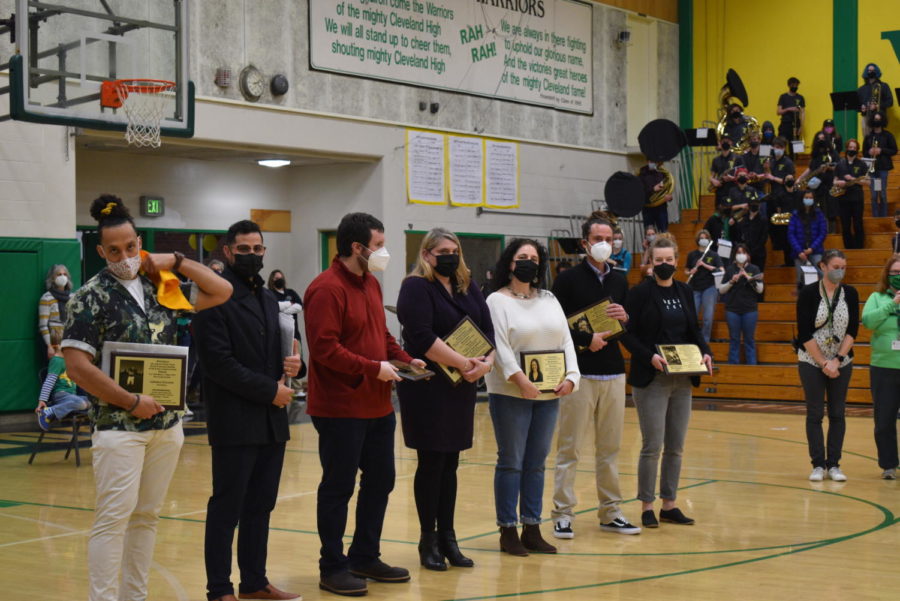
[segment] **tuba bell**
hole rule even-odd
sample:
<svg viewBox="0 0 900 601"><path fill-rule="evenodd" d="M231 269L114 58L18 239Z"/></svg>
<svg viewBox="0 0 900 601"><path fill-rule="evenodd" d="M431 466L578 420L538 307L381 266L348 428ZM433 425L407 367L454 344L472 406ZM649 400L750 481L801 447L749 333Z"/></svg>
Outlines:
<svg viewBox="0 0 900 601"><path fill-rule="evenodd" d="M733 105L739 105L743 111L749 104L748 95L740 77L733 69L729 69L726 76L726 82L722 87L719 94L718 120L716 130L718 139L725 135L730 115L729 108ZM747 150L751 133L760 131L759 122L753 116L743 115L745 127L739 140L734 140L734 151L740 154Z"/></svg>

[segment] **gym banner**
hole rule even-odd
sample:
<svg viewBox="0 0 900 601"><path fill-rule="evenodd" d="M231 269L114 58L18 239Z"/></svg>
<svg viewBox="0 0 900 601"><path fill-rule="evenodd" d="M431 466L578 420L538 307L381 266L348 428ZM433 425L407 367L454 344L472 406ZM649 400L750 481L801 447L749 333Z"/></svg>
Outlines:
<svg viewBox="0 0 900 601"><path fill-rule="evenodd" d="M576 0L309 0L310 64L315 69L521 102L586 114L593 113L592 40L592 9L589 4Z"/></svg>

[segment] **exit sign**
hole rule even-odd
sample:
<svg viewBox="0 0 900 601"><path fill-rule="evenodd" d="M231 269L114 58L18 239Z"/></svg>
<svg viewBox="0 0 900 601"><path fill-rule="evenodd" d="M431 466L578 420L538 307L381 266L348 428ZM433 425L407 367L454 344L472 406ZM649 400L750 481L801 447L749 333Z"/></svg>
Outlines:
<svg viewBox="0 0 900 601"><path fill-rule="evenodd" d="M140 198L140 215L146 217L156 217L164 215L165 203L164 198L160 197L142 196Z"/></svg>

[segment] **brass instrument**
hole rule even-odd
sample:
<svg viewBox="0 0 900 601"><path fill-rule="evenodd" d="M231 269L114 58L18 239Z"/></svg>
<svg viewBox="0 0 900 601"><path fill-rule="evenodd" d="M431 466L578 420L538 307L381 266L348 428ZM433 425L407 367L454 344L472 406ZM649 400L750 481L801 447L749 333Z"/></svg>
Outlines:
<svg viewBox="0 0 900 601"><path fill-rule="evenodd" d="M872 157L871 163L869 164L869 168L867 174L871 176L875 171L875 167L876 157ZM879 143L878 139L873 136L872 148L879 148Z"/></svg>
<svg viewBox="0 0 900 601"><path fill-rule="evenodd" d="M869 113L867 116L871 115L872 112L880 110L881 82L877 80L873 85L872 89L871 98L869 104Z"/></svg>
<svg viewBox="0 0 900 601"><path fill-rule="evenodd" d="M658 191L652 193L645 206L649 208L654 208L667 203L666 196L673 194L674 188L674 179L671 173L667 170L661 167L657 167L657 171L665 176L662 182L662 188Z"/></svg>
<svg viewBox="0 0 900 601"><path fill-rule="evenodd" d="M770 221L772 225L780 226L784 226L788 225L791 216L791 212L784 212L780 213L776 213L771 216Z"/></svg>
<svg viewBox="0 0 900 601"><path fill-rule="evenodd" d="M722 180L722 178L736 171L737 167L735 166L728 169L720 174L715 174L717 175L716 179ZM708 192L712 193L716 191L717 187L710 183L708 187ZM722 182L723 186L726 182Z"/></svg>
<svg viewBox="0 0 900 601"><path fill-rule="evenodd" d="M808 171L795 181L795 187L800 190L805 190L809 181L810 180L822 173L829 168L834 167L835 163L831 162L831 156L828 155L829 162L821 164L815 171Z"/></svg>
<svg viewBox="0 0 900 601"><path fill-rule="evenodd" d="M729 105L738 103L744 110L749 104L747 93L742 81L738 75L733 69L729 69L726 76L726 82L721 89L719 95L718 122L716 128L717 137L721 139L724 134L730 116ZM746 126L740 140L734 140L733 150L738 153L744 152L749 146L749 138L752 133L760 133L760 124L753 116L743 115Z"/></svg>
<svg viewBox="0 0 900 601"><path fill-rule="evenodd" d="M837 198L846 194L847 190L851 185L868 183L870 179L868 175L867 175L856 178L849 180L842 180L846 182L845 186L840 187L836 185L832 186L829 192L833 198Z"/></svg>

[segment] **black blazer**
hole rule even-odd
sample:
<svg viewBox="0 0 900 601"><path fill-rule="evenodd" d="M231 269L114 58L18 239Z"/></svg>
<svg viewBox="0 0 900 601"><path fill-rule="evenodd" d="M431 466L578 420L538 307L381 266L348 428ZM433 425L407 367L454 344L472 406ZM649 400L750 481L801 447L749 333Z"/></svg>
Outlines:
<svg viewBox="0 0 900 601"><path fill-rule="evenodd" d="M628 381L632 386L643 388L651 383L658 371L651 364L652 355L656 354L655 346L662 339L663 329L662 315L664 306L655 280L646 279L630 290L625 301L625 308L629 316L628 326L622 341L631 354L630 369ZM687 309L688 329L688 343L696 344L704 354L712 355L710 348L703 337L699 327L696 309L693 298L693 291L683 282L673 281L683 306ZM699 376L691 376L693 386L699 386Z"/></svg>
<svg viewBox="0 0 900 601"><path fill-rule="evenodd" d="M207 409L208 438L211 445L257 445L289 440L287 411L272 404L277 390L277 383L283 373L283 355L277 302L272 292L264 288L262 280L258 279L262 302L246 282L240 279L227 266L222 274L233 286L233 296L224 304L198 313L192 322L198 355L203 375L202 390Z"/></svg>

